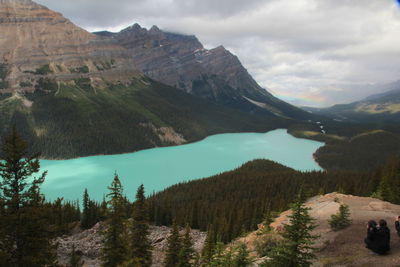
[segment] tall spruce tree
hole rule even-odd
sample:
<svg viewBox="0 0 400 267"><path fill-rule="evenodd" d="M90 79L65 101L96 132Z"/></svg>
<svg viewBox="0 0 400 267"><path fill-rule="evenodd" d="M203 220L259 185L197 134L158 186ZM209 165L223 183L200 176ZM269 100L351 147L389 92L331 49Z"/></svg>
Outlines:
<svg viewBox="0 0 400 267"><path fill-rule="evenodd" d="M203 262L202 266L211 267L225 267L232 266L233 261L232 257L232 253L230 251L226 252L224 248L224 244L220 242L217 242L214 247L211 258L208 262Z"/></svg>
<svg viewBox="0 0 400 267"><path fill-rule="evenodd" d="M104 245L102 258L104 267L115 267L123 263L127 258L127 245L125 236L126 232L124 221L123 191L123 188L117 174L115 174L112 184L108 188L111 192L107 195L108 199L108 206L109 210L108 219L108 227L104 234Z"/></svg>
<svg viewBox="0 0 400 267"><path fill-rule="evenodd" d="M166 267L177 267L179 263L179 255L182 247L181 240L177 223L175 222L174 221L171 231L170 235L168 238L168 245L165 258L164 265Z"/></svg>
<svg viewBox="0 0 400 267"><path fill-rule="evenodd" d="M85 188L83 198L83 206L81 222L81 228L84 229L89 229L91 226L90 220L91 218L89 205L90 200L87 188Z"/></svg>
<svg viewBox="0 0 400 267"><path fill-rule="evenodd" d="M285 224L282 236L284 238L283 242L273 249L269 254L269 259L265 262L263 266L278 267L304 267L311 266L311 262L315 257L315 249L312 245L314 244L314 240L319 237L311 233L316 227L315 220L309 214L310 208L305 207L304 202L305 198L302 189L297 198L296 202L291 205L292 214L288 216L290 220L289 224Z"/></svg>
<svg viewBox="0 0 400 267"><path fill-rule="evenodd" d="M193 243L192 239L190 235L191 231L191 230L188 224L186 227L184 236L182 240L181 248L179 254L179 256L178 267L190 267L193 265L191 264L194 259L195 254L195 250L193 248Z"/></svg>
<svg viewBox="0 0 400 267"><path fill-rule="evenodd" d="M54 248L51 243L51 235L46 223L43 203L44 199L40 192L40 186L45 181L46 171L37 177L34 175L40 172L39 154L32 155L28 154L28 144L17 132L15 125L10 134L4 139L0 157L0 194L1 200L0 241L1 252L0 253L0 264L6 262L6 266L16 266L20 267L27 266L35 267L51 265L55 262Z"/></svg>
<svg viewBox="0 0 400 267"><path fill-rule="evenodd" d="M213 227L214 226L210 225L208 230L206 239L204 245L201 255L201 260L202 264L206 265L210 262L212 257L214 253L215 243L214 236Z"/></svg>
<svg viewBox="0 0 400 267"><path fill-rule="evenodd" d="M148 215L145 194L143 185L140 185L137 191L132 217L131 238L130 237L131 244L131 248L129 257L131 261L136 262L142 267L150 267L152 262L152 248L148 236L149 236Z"/></svg>

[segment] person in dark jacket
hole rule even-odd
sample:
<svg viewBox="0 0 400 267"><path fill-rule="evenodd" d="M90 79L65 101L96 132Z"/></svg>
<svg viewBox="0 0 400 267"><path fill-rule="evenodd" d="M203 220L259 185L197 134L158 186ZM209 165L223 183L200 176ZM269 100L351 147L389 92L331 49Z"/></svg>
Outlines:
<svg viewBox="0 0 400 267"><path fill-rule="evenodd" d="M399 237L400 237L400 216L398 216L395 222L395 228Z"/></svg>
<svg viewBox="0 0 400 267"><path fill-rule="evenodd" d="M366 245L366 249L367 248L374 252L377 250L376 247L377 229L377 224L374 220L370 220L367 224L367 236L364 241Z"/></svg>
<svg viewBox="0 0 400 267"><path fill-rule="evenodd" d="M387 222L385 220L381 219L379 222L379 226L377 232L377 240L376 238L377 249L376 253L383 255L389 252L390 250L390 230L387 226Z"/></svg>

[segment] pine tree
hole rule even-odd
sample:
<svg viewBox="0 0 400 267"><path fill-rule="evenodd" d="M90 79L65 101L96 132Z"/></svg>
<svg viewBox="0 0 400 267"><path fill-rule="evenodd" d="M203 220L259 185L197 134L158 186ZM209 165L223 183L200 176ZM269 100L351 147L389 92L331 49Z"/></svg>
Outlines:
<svg viewBox="0 0 400 267"><path fill-rule="evenodd" d="M302 267L311 266L311 260L315 258L315 248L312 247L314 240L319 237L311 233L316 227L314 220L309 214L310 208L304 207L303 203L304 197L300 192L295 203L291 205L292 214L289 217L290 223L284 225L284 231L282 235L284 241L272 250L268 256L270 259L265 262L263 266L284 267Z"/></svg>
<svg viewBox="0 0 400 267"><path fill-rule="evenodd" d="M214 247L211 258L208 262L203 262L203 265L207 267L224 267L231 266L232 262L232 255L229 251L227 254L224 250L224 244L220 242L217 242Z"/></svg>
<svg viewBox="0 0 400 267"><path fill-rule="evenodd" d="M209 263L208 263L203 266L210 267L248 267L252 265L252 260L250 256L246 246L243 242L233 247L225 249L223 243L218 242L215 247L212 257Z"/></svg>
<svg viewBox="0 0 400 267"><path fill-rule="evenodd" d="M235 251L233 261L233 266L238 267L246 267L251 265L252 263L252 259L250 258L249 251L248 251L246 246L244 243L240 243L235 249Z"/></svg>
<svg viewBox="0 0 400 267"><path fill-rule="evenodd" d="M178 266L179 262L179 256L182 246L180 237L179 232L178 225L174 221L171 231L170 235L168 238L168 245L165 258L164 265L166 267L174 267Z"/></svg>
<svg viewBox="0 0 400 267"><path fill-rule="evenodd" d="M201 260L203 264L207 264L210 262L214 252L215 245L213 228L211 225L209 228L202 252L201 259Z"/></svg>
<svg viewBox="0 0 400 267"><path fill-rule="evenodd" d="M194 254L195 252L193 248L193 243L192 239L190 235L191 231L191 230L188 224L186 227L185 234L182 240L182 245L181 249L179 253L179 260L178 267L190 267L192 266L192 262L194 258Z"/></svg>
<svg viewBox="0 0 400 267"><path fill-rule="evenodd" d="M90 200L87 189L85 187L83 198L83 206L81 224L81 228L84 229L89 229L91 226L91 221L90 223L91 218L89 204L90 204Z"/></svg>
<svg viewBox="0 0 400 267"><path fill-rule="evenodd" d="M103 267L115 267L123 263L127 259L127 255L125 237L125 227L123 217L124 219L123 194L123 188L120 182L119 178L117 174L115 174L112 184L107 188L111 191L107 196L109 200L108 201L109 208L108 223L108 228L104 234L104 245L102 259L103 257Z"/></svg>
<svg viewBox="0 0 400 267"><path fill-rule="evenodd" d="M151 266L152 260L152 254L151 252L152 248L150 242L148 238L149 234L148 217L147 209L145 200L144 190L144 186L140 185L137 191L136 198L134 205L132 220L133 219L131 230L131 244L130 259L140 263L140 267L147 267Z"/></svg>
<svg viewBox="0 0 400 267"><path fill-rule="evenodd" d="M46 171L37 177L33 176L40 171L39 154L28 155L28 145L18 133L14 125L12 129L11 134L4 139L0 160L0 175L2 179L0 183L0 196L2 199L2 217L0 221L0 246L2 250L0 253L0 263L6 260L8 266L29 266L34 267L54 264L55 260L54 248L50 241L51 235L46 223L43 203L44 199L40 192L40 186L45 181Z"/></svg>
<svg viewBox="0 0 400 267"><path fill-rule="evenodd" d="M389 182L389 177L385 175L384 175L381 180L377 191L377 194L381 200L387 201L391 201L393 197L393 192Z"/></svg>
<svg viewBox="0 0 400 267"><path fill-rule="evenodd" d="M350 218L350 211L348 206L344 204L341 204L339 208L339 212L336 214L331 215L331 219L327 221L330 225L332 230L337 231L345 228L350 225L351 225L352 221Z"/></svg>

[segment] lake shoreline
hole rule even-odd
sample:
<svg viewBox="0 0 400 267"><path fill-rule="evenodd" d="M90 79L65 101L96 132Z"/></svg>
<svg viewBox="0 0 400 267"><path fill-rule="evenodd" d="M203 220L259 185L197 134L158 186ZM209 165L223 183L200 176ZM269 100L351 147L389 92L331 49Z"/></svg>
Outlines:
<svg viewBox="0 0 400 267"><path fill-rule="evenodd" d="M315 160L313 155L318 148L324 145L324 143L295 137L289 134L286 129L279 129L263 133L227 133L213 135L196 142L175 146L152 148L131 153L82 157L65 160L40 160L41 168L49 172L43 187L43 192L47 199L55 199L62 194L65 199L73 200L80 199L84 189L87 188L91 197L100 201L107 192L107 188L111 182L114 173L118 173L127 195L131 197L140 184L144 184L147 192L158 192L177 183L205 178L237 168L251 160L258 159L267 159L300 171L306 171L323 170Z"/></svg>
<svg viewBox="0 0 400 267"><path fill-rule="evenodd" d="M97 154L81 156L79 156L68 158L49 158L39 157L40 160L61 161L79 159L84 158L101 156L105 156L122 155L136 153L142 151L161 148L184 146L184 145L188 145L203 141L208 138L214 136L222 134L248 134L253 133L264 134L277 130L286 130L286 133L298 139L302 139L324 143L325 146L327 144L326 143L311 138L299 137L296 136L290 132L288 128L275 128L265 132L257 132L253 131L249 132L227 132L212 134L200 139L191 141L177 145L178 144L174 144L162 146L158 146L146 148L143 149L124 152L118 153L111 153L105 154L101 153ZM316 161L316 158L313 159Z"/></svg>

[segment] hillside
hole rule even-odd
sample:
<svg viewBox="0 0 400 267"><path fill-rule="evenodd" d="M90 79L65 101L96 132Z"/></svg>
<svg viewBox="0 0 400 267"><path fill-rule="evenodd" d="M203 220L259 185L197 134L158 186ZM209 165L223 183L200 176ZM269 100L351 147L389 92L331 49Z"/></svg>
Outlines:
<svg viewBox="0 0 400 267"><path fill-rule="evenodd" d="M383 266L387 267L400 265L400 244L394 226L394 220L400 213L400 206L369 197L360 197L335 193L331 193L325 195L317 196L310 199L306 202L306 206L311 208L310 215L315 218L318 225L314 232L322 236L316 241L316 246L320 248L317 254L318 260L314 262L314 266ZM391 231L391 253L386 256L379 256L371 254L365 247L363 240L366 236L365 222L373 219L377 221L382 218L386 220ZM338 212L339 202L349 206L353 222L351 226L342 230L335 232L331 230L327 221L331 215ZM256 243L264 237L260 233L261 229L253 232L242 238L237 239L236 242L245 242L254 255L258 255L256 251ZM287 216L291 211L285 211L279 215L271 225L275 230L279 231L283 224L288 222Z"/></svg>
<svg viewBox="0 0 400 267"><path fill-rule="evenodd" d="M211 49L205 49L198 39L194 36L173 33L162 31L155 25L149 30L135 24L117 33L101 32L94 33L113 43L116 42L126 48L136 67L146 75L153 79L177 88L197 96L205 98L229 107L252 113L267 114L286 118L305 119L310 118L311 114L280 100L261 87L257 83L243 66L238 58L222 46Z"/></svg>
<svg viewBox="0 0 400 267"><path fill-rule="evenodd" d="M290 125L287 132L296 137L310 139L318 141L325 142L325 146L319 148L314 154L315 159L321 167L327 170L337 170L370 171L376 169L386 162L389 158L399 156L400 142L400 126L396 123L360 123L344 121L339 122L334 120L327 119L327 118L307 123L295 123Z"/></svg>
<svg viewBox="0 0 400 267"><path fill-rule="evenodd" d="M195 141L212 134L224 132L239 132L254 131L263 132L280 127L284 127L287 122L272 117L260 116L255 116L219 106L143 77L132 81L131 85L112 85L106 89L93 88L83 80L81 85L70 86L62 84L60 88L48 87L46 91L40 89L32 93L23 95L17 94L5 96L0 102L0 111L2 115L0 121L3 131L8 128L9 124L15 122L26 138L34 144L31 150L40 151L45 158L66 158L97 154L107 154L129 152L152 147L179 144Z"/></svg>
<svg viewBox="0 0 400 267"><path fill-rule="evenodd" d="M300 172L268 160L254 160L243 165L237 169L207 178L181 183L170 187L154 195L149 198L150 212L150 219L157 225L170 225L175 217L180 226L189 223L192 228L208 230L211 226L216 239L227 243L246 231L254 230L261 221L267 209L279 212L285 210L294 199L300 187L306 188L310 196L323 192L331 192L339 190L346 193L364 196L368 196L377 190L380 177L372 173L349 172L343 171L311 172Z"/></svg>
<svg viewBox="0 0 400 267"><path fill-rule="evenodd" d="M0 119L1 135L5 134L13 123L33 145L32 150L41 151L44 158L69 158L88 155L130 152L153 147L180 144L195 141L212 134L227 132L245 132L250 131L263 132L288 125L288 120L270 113L257 116L220 105L191 95L183 91L155 81L149 78L136 68L138 60L127 56L127 49L114 41L110 41L81 29L60 14L29 0L1 0L0 11L1 16L0 27L2 34L0 41Z"/></svg>

